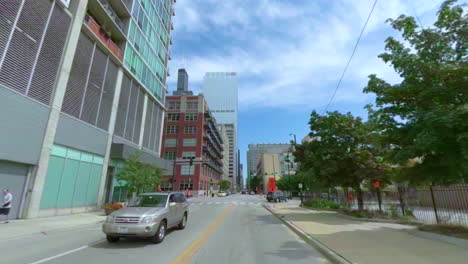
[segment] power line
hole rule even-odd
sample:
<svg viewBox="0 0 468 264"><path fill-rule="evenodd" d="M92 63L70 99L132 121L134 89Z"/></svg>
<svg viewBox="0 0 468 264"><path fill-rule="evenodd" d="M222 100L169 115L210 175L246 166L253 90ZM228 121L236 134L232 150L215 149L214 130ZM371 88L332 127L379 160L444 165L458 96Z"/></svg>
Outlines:
<svg viewBox="0 0 468 264"><path fill-rule="evenodd" d="M333 100L341 84L345 74L356 51L363 34L368 23L373 12L378 1L379 0L375 0L371 10L363 27L360 33L357 41L355 45L352 53L347 63L336 87L330 100L325 108L324 113L327 111Z"/></svg>

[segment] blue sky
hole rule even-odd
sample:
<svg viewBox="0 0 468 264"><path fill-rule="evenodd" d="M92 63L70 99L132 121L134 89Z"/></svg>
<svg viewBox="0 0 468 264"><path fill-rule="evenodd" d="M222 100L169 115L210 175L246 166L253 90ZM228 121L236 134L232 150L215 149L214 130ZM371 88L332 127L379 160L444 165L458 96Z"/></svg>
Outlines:
<svg viewBox="0 0 468 264"><path fill-rule="evenodd" d="M239 80L239 147L241 151L241 163L246 164L247 145L251 143L287 143L291 138L289 133L296 133L298 141L310 131L307 124L311 110L323 111L330 98L349 57L374 0L177 0L175 7L173 42L171 50L173 60L168 63L172 74L168 79L169 91L175 90L177 69L183 67L187 68L190 89L197 93L201 90L204 72L237 72ZM384 40L390 35L398 37L397 33L384 21L389 17L396 18L401 14L418 15L424 26L429 26L434 22L436 12L443 0L380 0L377 5L342 84L329 110L350 111L356 115L365 116L364 105L373 102L373 96L361 93L366 84L368 75L374 73L392 83L399 82L399 76L376 56L384 51Z"/></svg>

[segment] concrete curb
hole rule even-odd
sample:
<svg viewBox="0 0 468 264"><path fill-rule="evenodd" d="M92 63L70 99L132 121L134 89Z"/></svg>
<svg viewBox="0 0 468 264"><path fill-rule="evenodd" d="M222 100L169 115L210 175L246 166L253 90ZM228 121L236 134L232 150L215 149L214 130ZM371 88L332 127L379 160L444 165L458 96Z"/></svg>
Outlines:
<svg viewBox="0 0 468 264"><path fill-rule="evenodd" d="M346 259L342 256L337 253L318 240L314 238L302 230L290 221L284 219L279 215L272 210L269 206L263 205L266 209L280 220L294 232L310 245L312 246L325 256L328 260L335 264L352 264L352 262Z"/></svg>
<svg viewBox="0 0 468 264"><path fill-rule="evenodd" d="M449 236L428 232L422 231L415 229L413 230L405 230L409 233L416 236L427 239L434 240L441 242L450 244L461 247L462 248L468 249L468 240Z"/></svg>

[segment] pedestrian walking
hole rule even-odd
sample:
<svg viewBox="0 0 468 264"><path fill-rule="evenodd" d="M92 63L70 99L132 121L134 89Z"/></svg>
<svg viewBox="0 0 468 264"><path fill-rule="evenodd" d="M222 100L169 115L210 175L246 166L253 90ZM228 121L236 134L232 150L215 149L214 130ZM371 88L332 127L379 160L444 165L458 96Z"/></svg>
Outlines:
<svg viewBox="0 0 468 264"><path fill-rule="evenodd" d="M8 189L4 189L3 192L4 197L3 200L4 200L1 208L0 209L0 215L6 215L6 219L5 223L8 223L9 221L9 216L10 208L12 207L12 203L13 197L9 190Z"/></svg>

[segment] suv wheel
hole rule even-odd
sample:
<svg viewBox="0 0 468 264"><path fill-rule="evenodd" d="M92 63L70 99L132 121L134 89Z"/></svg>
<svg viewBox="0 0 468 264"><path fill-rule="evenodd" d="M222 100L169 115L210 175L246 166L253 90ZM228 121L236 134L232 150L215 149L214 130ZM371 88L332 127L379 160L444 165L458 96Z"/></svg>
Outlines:
<svg viewBox="0 0 468 264"><path fill-rule="evenodd" d="M166 222L164 221L163 220L160 224L156 233L151 239L152 242L156 244L159 243L160 243L164 240L166 233Z"/></svg>
<svg viewBox="0 0 468 264"><path fill-rule="evenodd" d="M116 236L107 235L106 238L109 243L114 243L118 242L120 238Z"/></svg>
<svg viewBox="0 0 468 264"><path fill-rule="evenodd" d="M184 215L181 221L178 226L178 229L182 230L185 229L187 221L187 213L184 213Z"/></svg>

